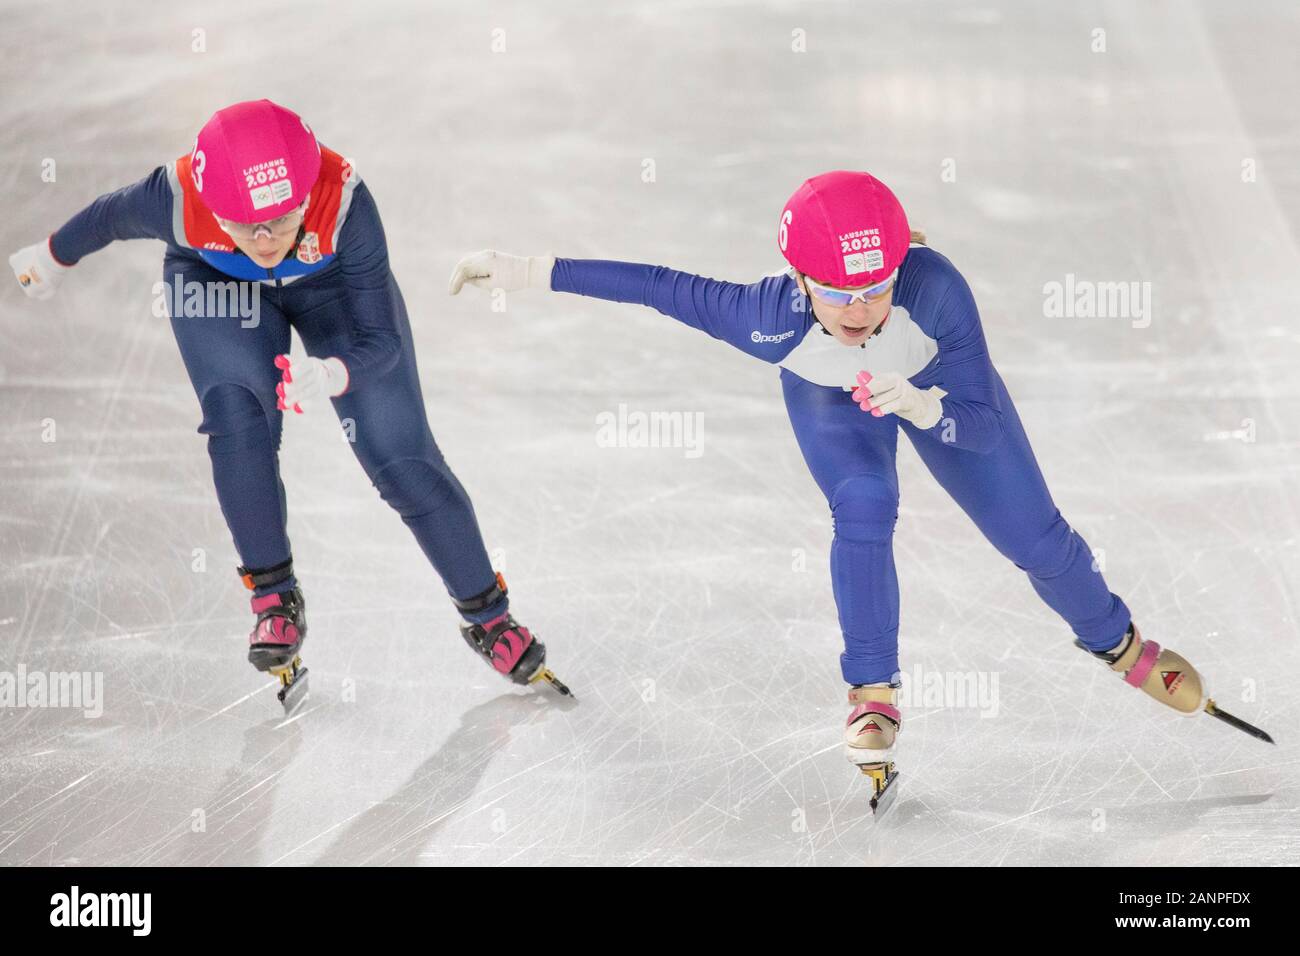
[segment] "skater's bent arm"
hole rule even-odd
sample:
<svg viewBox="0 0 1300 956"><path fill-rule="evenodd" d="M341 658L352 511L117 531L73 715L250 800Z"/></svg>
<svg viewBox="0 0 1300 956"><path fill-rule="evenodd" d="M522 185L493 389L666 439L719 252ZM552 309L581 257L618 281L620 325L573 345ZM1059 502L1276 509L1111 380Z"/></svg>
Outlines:
<svg viewBox="0 0 1300 956"><path fill-rule="evenodd" d="M769 277L752 284L724 282L659 266L603 260L556 259L551 278L551 289L614 301L645 305L768 362L778 362L797 344L798 336L783 333L806 330L809 320L807 310L796 310L792 280L785 276Z"/></svg>
<svg viewBox="0 0 1300 956"><path fill-rule="evenodd" d="M992 451L1003 438L1002 414L995 377L975 302L968 284L956 270L951 270L939 302L936 329L940 364L938 385L948 393L942 400L942 415L937 425L920 431L936 440L964 449L986 454Z"/></svg>
<svg viewBox="0 0 1300 956"><path fill-rule="evenodd" d="M85 256L102 249L113 241L141 238L171 239L172 233L173 192L169 183L167 167L159 167L141 181L101 196L74 216L50 237L50 251L59 262L65 265L73 265Z"/></svg>
<svg viewBox="0 0 1300 956"><path fill-rule="evenodd" d="M339 256L347 287L355 335L348 351L339 356L348 371L348 391L353 391L382 376L395 365L400 355L401 346L399 293L390 269L385 235L376 205L364 183L357 183L347 217L341 230Z"/></svg>

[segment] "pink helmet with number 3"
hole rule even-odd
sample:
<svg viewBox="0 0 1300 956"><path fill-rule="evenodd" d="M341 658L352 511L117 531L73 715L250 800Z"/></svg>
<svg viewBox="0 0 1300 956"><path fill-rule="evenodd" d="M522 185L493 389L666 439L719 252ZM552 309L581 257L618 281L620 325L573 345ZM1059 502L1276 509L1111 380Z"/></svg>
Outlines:
<svg viewBox="0 0 1300 956"><path fill-rule="evenodd" d="M318 177L321 164L320 147L313 132L297 114L265 99L238 103L217 111L199 131L191 158L191 177L202 201L219 219L242 223L264 222L289 213L305 202Z"/></svg>
<svg viewBox="0 0 1300 956"><path fill-rule="evenodd" d="M868 173L842 170L825 173L805 181L786 202L779 224L778 243L783 256L798 271L823 284L839 287L862 287L885 279L900 265L908 250L910 239L909 223L899 201L888 187Z"/></svg>

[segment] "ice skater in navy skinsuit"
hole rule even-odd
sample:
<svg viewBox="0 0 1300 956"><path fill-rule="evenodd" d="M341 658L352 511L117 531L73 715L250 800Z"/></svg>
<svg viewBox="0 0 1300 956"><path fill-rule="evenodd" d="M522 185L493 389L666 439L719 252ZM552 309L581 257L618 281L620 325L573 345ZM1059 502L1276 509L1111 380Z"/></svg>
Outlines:
<svg viewBox="0 0 1300 956"><path fill-rule="evenodd" d="M30 297L48 298L77 261L118 239L151 238L165 241L164 275L173 330L199 401L218 499L242 563L239 569L257 618L250 637L249 660L282 680L281 699L289 711L302 699L307 685L297 665L306 629L304 597L296 579L286 529L287 505L277 463L283 413L302 414L329 397L340 420L349 421L353 451L381 495L408 525L465 620L461 634L495 669L518 683L549 679L543 644L510 616L504 581L490 564L469 498L436 445L426 420L406 306L389 266L385 237L375 202L347 160L321 145L299 116L264 99L221 109L202 128L190 153L157 169L138 183L101 197L48 238L9 257L15 274ZM298 330L309 357L297 361L289 357L290 328ZM250 316L226 307L233 301L256 306ZM237 295L222 296L232 279L246 283Z"/></svg>
<svg viewBox="0 0 1300 956"><path fill-rule="evenodd" d="M845 648L840 661L852 708L844 731L847 753L875 782L873 808L893 777L892 756L901 716L897 706L899 599L892 544L899 496L894 453L901 428L931 472L997 549L1026 573L1036 592L1073 630L1078 642L1156 698L1183 712L1196 712L1203 698L1199 676L1181 657L1141 638L1123 601L1109 591L1085 543L1055 507L1008 392L990 359L972 293L958 270L911 229L893 192L867 173L838 171L810 179L790 198L781 215L777 243L790 265L788 272L743 286L654 266L608 261L518 257L488 250L462 259L451 279L452 294L467 283L509 291L532 286L652 307L767 362L778 364L788 413L805 460L830 506L834 527L830 570Z"/></svg>

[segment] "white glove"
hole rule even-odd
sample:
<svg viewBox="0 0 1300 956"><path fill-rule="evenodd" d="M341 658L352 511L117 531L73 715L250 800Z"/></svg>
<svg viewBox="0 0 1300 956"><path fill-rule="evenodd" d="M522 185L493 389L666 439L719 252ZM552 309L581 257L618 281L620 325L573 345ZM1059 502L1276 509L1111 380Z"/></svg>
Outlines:
<svg viewBox="0 0 1300 956"><path fill-rule="evenodd" d="M922 429L928 429L938 423L942 416L941 398L946 396L947 392L936 386L922 391L910 383L907 378L897 373L889 372L873 377L868 371L860 371L857 377L860 386L852 392L852 398L865 411L869 411L873 416L881 417L885 414L895 414Z"/></svg>
<svg viewBox="0 0 1300 956"><path fill-rule="evenodd" d="M554 256L521 257L490 250L484 250L464 257L456 266L450 278L449 294L457 295L465 283L487 290L498 289L508 292L518 291L527 288L551 289L551 276L555 262Z"/></svg>
<svg viewBox="0 0 1300 956"><path fill-rule="evenodd" d="M9 262L19 283L28 297L39 299L47 299L53 296L64 275L71 268L58 262L50 251L48 239L24 248L9 256Z"/></svg>
<svg viewBox="0 0 1300 956"><path fill-rule="evenodd" d="M282 372L282 380L277 386L277 409L292 410L300 414L304 413L302 402L310 403L321 396L336 397L342 394L348 386L349 376L345 365L338 357L331 357L324 359L308 356L296 359L286 354L275 357L275 364Z"/></svg>

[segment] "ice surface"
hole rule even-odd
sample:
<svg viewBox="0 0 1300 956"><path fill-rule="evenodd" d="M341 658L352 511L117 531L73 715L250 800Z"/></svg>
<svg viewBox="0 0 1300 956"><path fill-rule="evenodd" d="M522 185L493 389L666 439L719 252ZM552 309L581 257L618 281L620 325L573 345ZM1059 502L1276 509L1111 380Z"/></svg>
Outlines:
<svg viewBox="0 0 1300 956"><path fill-rule="evenodd" d="M30 302L8 285L0 309L0 669L102 674L104 711L0 707L0 864L526 863L531 864L1206 864L1298 862L1297 573L1300 149L1300 23L1292 4L1147 4L515 3L383 3L348 12L314 3L242 4L3 3L0 121L4 253L38 240L92 199L183 153L214 108L265 95L301 111L327 144L353 158L384 212L393 263L415 320L426 400L438 440L470 492L520 618L540 632L579 703L510 688L465 650L441 587L398 518L378 499L328 416L287 422L283 457L296 562L309 599L312 696L297 719L283 720L270 683L243 660L249 615L211 483L195 402L166 322L150 314L162 246L121 243L79 265L55 301ZM474 291L450 300L444 282L459 254L481 248L643 260L745 281L779 266L774 229L782 200L806 176L838 167L873 169L975 287L988 338L1063 514L1103 553L1106 575L1150 636L1185 653L1212 681L1222 706L1273 731L1272 749L1210 720L1165 714L1071 646L1069 632L900 445L903 670L997 680L997 710L919 698L906 708L900 797L885 819L871 820L865 783L840 756L839 638L826 570L830 518L792 440L773 369L647 310L569 297L513 296L504 315ZM1066 278L1152 283L1153 320L1044 318L1043 285ZM702 414L704 451L597 447L597 416L619 408Z"/></svg>

